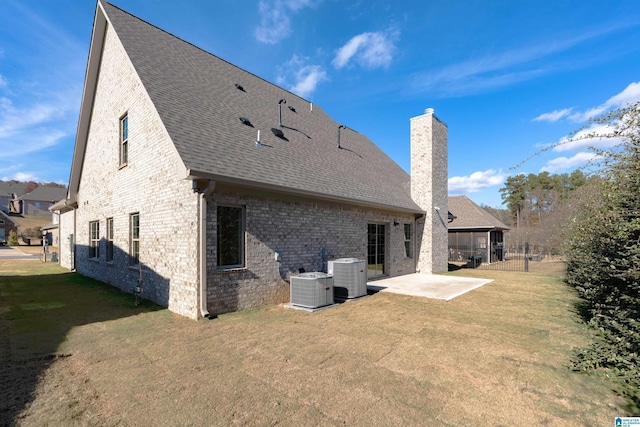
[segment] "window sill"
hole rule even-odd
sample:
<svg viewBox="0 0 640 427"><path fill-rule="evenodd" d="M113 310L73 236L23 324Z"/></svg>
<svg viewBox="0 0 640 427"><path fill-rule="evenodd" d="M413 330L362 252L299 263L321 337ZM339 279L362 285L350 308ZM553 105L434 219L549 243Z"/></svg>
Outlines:
<svg viewBox="0 0 640 427"><path fill-rule="evenodd" d="M118 168L118 170L120 170L126 168L128 165L128 163L122 163L124 164L120 164Z"/></svg>
<svg viewBox="0 0 640 427"><path fill-rule="evenodd" d="M100 259L99 258L91 257L93 258L88 258L88 261L96 263L100 263Z"/></svg>
<svg viewBox="0 0 640 427"><path fill-rule="evenodd" d="M248 270L246 266L244 267L240 267L220 268L216 268L216 273L229 273L244 272Z"/></svg>

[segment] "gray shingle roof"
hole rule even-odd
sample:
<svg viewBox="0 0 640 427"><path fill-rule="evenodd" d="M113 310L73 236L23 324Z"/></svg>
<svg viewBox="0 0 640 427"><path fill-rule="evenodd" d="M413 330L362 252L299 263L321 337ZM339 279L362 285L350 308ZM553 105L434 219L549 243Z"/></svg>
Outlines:
<svg viewBox="0 0 640 427"><path fill-rule="evenodd" d="M181 157L192 176L212 177L220 181L241 182L250 185L362 204L391 207L414 212L422 211L411 198L409 192L409 175L365 136L347 128L341 130L341 150L337 145L339 123L327 115L320 107L313 105L313 113L308 101L174 36L108 3L102 2L105 12L123 45ZM282 106L282 128L278 122L278 101L283 98L287 101ZM285 140L272 134L271 128L279 128L284 134ZM262 147L257 147L255 143L258 129L261 133ZM247 117L253 126L244 125L239 117ZM237 82L244 90L237 89Z"/></svg>
<svg viewBox="0 0 640 427"><path fill-rule="evenodd" d="M67 189L62 187L51 187L39 186L33 190L29 193L23 195L19 198L26 200L53 202L57 201L65 197L67 193Z"/></svg>
<svg viewBox="0 0 640 427"><path fill-rule="evenodd" d="M499 229L508 230L509 227L465 196L448 197L448 210L457 218L447 225L449 229Z"/></svg>

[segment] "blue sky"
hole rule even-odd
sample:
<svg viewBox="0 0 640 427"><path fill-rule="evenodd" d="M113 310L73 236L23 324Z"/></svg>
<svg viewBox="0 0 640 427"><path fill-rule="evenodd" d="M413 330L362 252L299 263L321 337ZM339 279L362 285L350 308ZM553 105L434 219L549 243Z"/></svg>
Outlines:
<svg viewBox="0 0 640 427"><path fill-rule="evenodd" d="M410 167L409 120L431 106L449 129L449 183L451 195L465 194L478 203L501 207L500 187L508 175L546 170L556 173L570 172L588 161L591 155L584 144L567 144L533 158L515 170L511 168L549 144L562 141L570 132L585 125L589 116L640 99L640 2L634 0L526 1L429 1L249 0L221 1L113 0L113 4L228 61L300 95L324 108L334 119L368 136L408 172ZM96 2L89 0L0 0L0 179L27 179L67 183L69 174Z"/></svg>

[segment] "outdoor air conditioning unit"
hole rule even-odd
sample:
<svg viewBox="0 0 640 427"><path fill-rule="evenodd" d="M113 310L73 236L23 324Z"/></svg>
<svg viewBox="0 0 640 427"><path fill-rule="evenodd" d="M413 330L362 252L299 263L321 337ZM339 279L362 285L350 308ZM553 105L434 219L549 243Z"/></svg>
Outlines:
<svg viewBox="0 0 640 427"><path fill-rule="evenodd" d="M309 272L300 274L296 276L292 276L290 280L290 303L294 305L309 308L316 308L333 304L334 302L334 280L332 275L320 272Z"/></svg>
<svg viewBox="0 0 640 427"><path fill-rule="evenodd" d="M328 273L333 275L334 279L334 293L336 298L345 299L355 298L363 296L367 294L367 278L366 261L355 258L342 258L328 261Z"/></svg>

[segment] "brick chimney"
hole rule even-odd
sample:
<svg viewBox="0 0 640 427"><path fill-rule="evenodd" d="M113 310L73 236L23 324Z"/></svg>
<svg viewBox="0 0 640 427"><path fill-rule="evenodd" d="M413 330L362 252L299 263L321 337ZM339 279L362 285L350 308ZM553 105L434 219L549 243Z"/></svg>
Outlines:
<svg viewBox="0 0 640 427"><path fill-rule="evenodd" d="M448 207L448 127L435 116L433 108L427 108L423 115L410 119L411 139L411 197L425 212L425 216L420 218L416 222L416 271L424 273L435 273L448 271L448 231L447 227Z"/></svg>

